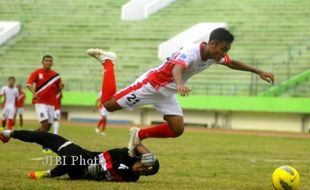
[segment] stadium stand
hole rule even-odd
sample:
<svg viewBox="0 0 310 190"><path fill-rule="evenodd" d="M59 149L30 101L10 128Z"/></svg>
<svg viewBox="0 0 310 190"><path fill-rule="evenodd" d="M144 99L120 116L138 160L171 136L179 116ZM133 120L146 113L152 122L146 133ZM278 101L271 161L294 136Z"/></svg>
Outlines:
<svg viewBox="0 0 310 190"><path fill-rule="evenodd" d="M125 22L120 20L121 7L127 0L101 0L89 1L83 0L69 1L27 1L13 0L1 2L0 11L0 20L20 20L23 26L21 34L0 48L0 63L1 81L5 82L8 75L15 75L22 84L30 72L39 66L42 55L48 53L55 57L55 69L60 72L66 85L66 91L75 92L97 92L100 87L102 71L99 66L93 66L94 61L85 55L85 49L92 47L99 47L117 52L119 58L116 67L119 89L131 82L144 71L159 64L157 57L157 48L160 43L191 26L199 22L227 22L236 39L231 52L232 57L274 72L278 84L308 68L310 59L309 54L310 31L309 12L310 2L306 0L295 0L281 1L271 0L252 1L248 0L237 3L229 0L218 1L214 0L179 0L143 22ZM194 78L189 85L193 90L193 94L214 95L231 95L235 96L256 95L267 90L270 86L259 80L253 75L246 73L231 71L216 65ZM294 91L294 96L309 96L309 90L304 92L300 86L301 90ZM309 82L305 85L309 87Z"/></svg>

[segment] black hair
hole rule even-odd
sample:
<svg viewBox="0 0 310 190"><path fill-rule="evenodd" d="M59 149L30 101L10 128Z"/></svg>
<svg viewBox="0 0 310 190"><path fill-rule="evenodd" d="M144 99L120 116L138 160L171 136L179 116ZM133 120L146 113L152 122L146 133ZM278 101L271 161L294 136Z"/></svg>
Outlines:
<svg viewBox="0 0 310 190"><path fill-rule="evenodd" d="M224 28L218 28L214 30L213 30L210 35L209 42L214 41L218 43L219 42L223 42L232 43L234 41L234 37L232 33L226 29Z"/></svg>
<svg viewBox="0 0 310 190"><path fill-rule="evenodd" d="M43 61L47 58L49 58L53 59L54 58L50 55L45 55L42 57L42 61Z"/></svg>
<svg viewBox="0 0 310 190"><path fill-rule="evenodd" d="M147 175L152 175L156 174L159 170L160 166L158 159L157 158L154 164L153 164L146 174Z"/></svg>
<svg viewBox="0 0 310 190"><path fill-rule="evenodd" d="M9 79L7 80L15 80L17 79L13 76L11 76L7 78Z"/></svg>

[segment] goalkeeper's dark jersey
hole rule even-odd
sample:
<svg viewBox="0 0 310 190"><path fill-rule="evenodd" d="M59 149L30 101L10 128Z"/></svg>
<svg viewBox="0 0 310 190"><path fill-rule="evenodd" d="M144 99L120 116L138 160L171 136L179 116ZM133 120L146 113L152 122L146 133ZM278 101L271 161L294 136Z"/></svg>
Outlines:
<svg viewBox="0 0 310 190"><path fill-rule="evenodd" d="M112 149L103 153L99 154L99 162L102 167L106 170L108 171L108 176L106 175L107 180L114 181L120 181L118 182L125 181L131 181L133 182L138 180L139 179L139 175L138 175L132 171L132 167L134 163L138 161L138 160L139 159L130 157L128 153L128 148L115 148L117 149Z"/></svg>

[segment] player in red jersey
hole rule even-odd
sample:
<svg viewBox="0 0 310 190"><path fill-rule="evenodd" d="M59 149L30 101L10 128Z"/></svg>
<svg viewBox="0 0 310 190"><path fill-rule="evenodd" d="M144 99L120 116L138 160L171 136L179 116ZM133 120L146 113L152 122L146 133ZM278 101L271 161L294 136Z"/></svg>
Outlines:
<svg viewBox="0 0 310 190"><path fill-rule="evenodd" d="M56 100L54 115L53 128L53 132L54 134L58 134L58 132L60 125L59 123L61 119L61 100L63 96L62 91L60 91L56 96L57 102Z"/></svg>
<svg viewBox="0 0 310 190"><path fill-rule="evenodd" d="M62 83L60 75L55 71L51 69L53 64L53 57L50 55L45 55L42 59L43 68L35 70L34 72L30 74L28 81L26 85L32 94L33 96L33 104L35 104L35 107L41 127L36 130L40 131L49 131L53 123L55 106L57 102L56 96L64 87Z"/></svg>
<svg viewBox="0 0 310 190"><path fill-rule="evenodd" d="M107 117L108 113L104 106L102 105L101 98L102 92L100 92L98 98L96 99L94 111L98 109L100 114L100 118L97 125L96 130L95 128L96 133L100 134L104 136L107 134L104 132L106 127L107 121Z"/></svg>
<svg viewBox="0 0 310 190"><path fill-rule="evenodd" d="M19 95L17 98L16 109L16 111L15 120L17 115L19 116L20 125L20 128L24 127L23 126L23 118L24 108L24 104L26 97L25 92L23 90L21 85L17 85L16 87L17 87Z"/></svg>
<svg viewBox="0 0 310 190"><path fill-rule="evenodd" d="M272 73L261 70L245 64L239 61L233 60L227 54L235 37L229 31L223 28L218 28L211 32L209 42L203 42L199 44L194 44L186 45L164 61L159 67L150 70L141 76L131 85L117 93L116 92L116 86L114 68L116 57L115 53L102 51L101 49L89 49L87 53L98 60L104 66L104 74L102 86L103 95L101 100L105 108L110 112L122 109L126 109L131 110L142 105L151 104L159 111L163 114L163 118L166 123L147 128L140 129L135 127L130 130L131 135L128 147L131 154L134 146L140 143L141 140L152 137L155 138L160 138L179 137L184 131L183 113L176 97L176 92L183 96L188 96L191 90L186 85L187 80L194 75L204 70L213 64L220 64L232 69L256 73L262 79L270 83L274 83L274 77Z"/></svg>
<svg viewBox="0 0 310 190"><path fill-rule="evenodd" d="M13 129L14 127L14 119L16 111L16 103L18 95L18 90L15 86L15 81L16 81L15 77L12 76L8 78L8 84L4 86L0 89L0 99L3 95L4 98L2 116L2 127L6 127L6 123L8 123L8 127L9 129Z"/></svg>

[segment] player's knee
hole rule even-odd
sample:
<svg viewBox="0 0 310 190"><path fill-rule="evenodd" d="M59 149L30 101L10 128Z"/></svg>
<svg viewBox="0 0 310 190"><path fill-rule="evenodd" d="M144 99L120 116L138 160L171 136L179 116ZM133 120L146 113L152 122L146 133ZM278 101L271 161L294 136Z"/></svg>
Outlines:
<svg viewBox="0 0 310 190"><path fill-rule="evenodd" d="M184 132L184 127L182 126L180 127L175 130L174 129L175 135L175 137L177 137L181 136Z"/></svg>
<svg viewBox="0 0 310 190"><path fill-rule="evenodd" d="M47 122L49 121L46 120L42 122L41 123L41 127L37 130L40 131L49 131L51 127L51 124Z"/></svg>
<svg viewBox="0 0 310 190"><path fill-rule="evenodd" d="M122 109L122 107L118 105L118 103L113 99L112 99L108 101L103 104L105 108L108 112L112 112Z"/></svg>

